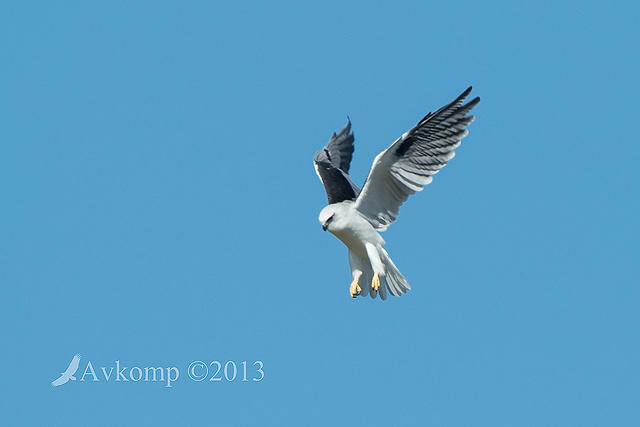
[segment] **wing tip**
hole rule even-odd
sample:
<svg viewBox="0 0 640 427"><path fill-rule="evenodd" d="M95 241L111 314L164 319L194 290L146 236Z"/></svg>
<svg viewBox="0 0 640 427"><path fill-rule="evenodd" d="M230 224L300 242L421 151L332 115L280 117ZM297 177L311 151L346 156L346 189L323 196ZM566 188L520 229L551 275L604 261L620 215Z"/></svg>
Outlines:
<svg viewBox="0 0 640 427"><path fill-rule="evenodd" d="M469 101L466 105L469 106L473 106L477 105L480 101L482 99L478 96L476 96L476 97Z"/></svg>
<svg viewBox="0 0 640 427"><path fill-rule="evenodd" d="M470 85L452 102L452 104L461 103L471 92L473 87Z"/></svg>
<svg viewBox="0 0 640 427"><path fill-rule="evenodd" d="M462 99L467 97L471 92L473 88L472 84L471 86L470 84L465 91L461 94L459 98ZM468 105L472 104L475 105L480 102L480 98L478 95L466 104Z"/></svg>
<svg viewBox="0 0 640 427"><path fill-rule="evenodd" d="M347 122L345 126L337 133L338 136L347 135L349 136L351 132L351 121L349 116L347 114ZM334 133L334 137L336 135L335 131Z"/></svg>

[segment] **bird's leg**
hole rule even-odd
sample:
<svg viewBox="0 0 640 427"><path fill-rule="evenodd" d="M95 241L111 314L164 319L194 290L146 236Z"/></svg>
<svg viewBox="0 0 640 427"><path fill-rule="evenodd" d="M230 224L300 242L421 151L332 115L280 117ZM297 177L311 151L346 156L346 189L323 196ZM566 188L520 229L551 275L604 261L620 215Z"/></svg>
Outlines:
<svg viewBox="0 0 640 427"><path fill-rule="evenodd" d="M372 289L376 291L378 291L380 287L380 282L378 273L376 272L373 277L371 284Z"/></svg>
<svg viewBox="0 0 640 427"><path fill-rule="evenodd" d="M373 291L378 291L380 287L380 283L379 274L384 274L385 270L384 264L380 258L378 247L371 243L367 242L366 241L365 246L374 274L371 283L371 287Z"/></svg>
<svg viewBox="0 0 640 427"><path fill-rule="evenodd" d="M350 287L349 291L352 298L356 298L361 292L361 288L358 284L358 280L360 276L361 275L356 275L358 276L355 276L350 286Z"/></svg>

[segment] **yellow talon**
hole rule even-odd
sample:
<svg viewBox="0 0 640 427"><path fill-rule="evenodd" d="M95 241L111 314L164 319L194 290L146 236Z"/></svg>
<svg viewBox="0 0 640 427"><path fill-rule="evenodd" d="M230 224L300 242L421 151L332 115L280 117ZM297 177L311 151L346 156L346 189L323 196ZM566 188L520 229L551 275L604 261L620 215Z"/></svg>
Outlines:
<svg viewBox="0 0 640 427"><path fill-rule="evenodd" d="M355 278L351 284L350 287L350 294L353 299L361 293L361 289L359 285L358 284L358 278Z"/></svg>
<svg viewBox="0 0 640 427"><path fill-rule="evenodd" d="M373 289L376 291L378 291L380 287L380 283L378 273L375 273L372 280L371 285L372 289Z"/></svg>

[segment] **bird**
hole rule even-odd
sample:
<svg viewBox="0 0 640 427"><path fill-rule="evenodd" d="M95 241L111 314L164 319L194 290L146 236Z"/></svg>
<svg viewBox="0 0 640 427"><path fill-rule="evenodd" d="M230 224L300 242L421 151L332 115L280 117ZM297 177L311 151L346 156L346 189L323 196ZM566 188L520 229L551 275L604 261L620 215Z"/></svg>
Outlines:
<svg viewBox="0 0 640 427"><path fill-rule="evenodd" d="M399 297L412 288L398 269L384 248L385 242L381 235L398 217L400 206L413 194L420 191L432 181L433 176L455 156L454 151L468 133L467 127L473 122L475 116L467 114L479 103L480 98L476 97L465 103L472 89L471 85L451 102L434 112L426 115L412 128L406 132L375 157L362 189L350 179L349 170L354 150L354 137L349 116L345 128L331 136L328 143L314 155L315 170L326 191L328 205L321 210L318 219L324 231L329 231L347 246L352 280L349 286L350 297L368 296L374 299L379 292L381 300L387 300L387 293Z"/></svg>
<svg viewBox="0 0 640 427"><path fill-rule="evenodd" d="M76 353L65 371L60 374L62 375L50 384L55 387L62 385L66 383L70 380L76 380L74 375L78 369L79 363L81 356Z"/></svg>

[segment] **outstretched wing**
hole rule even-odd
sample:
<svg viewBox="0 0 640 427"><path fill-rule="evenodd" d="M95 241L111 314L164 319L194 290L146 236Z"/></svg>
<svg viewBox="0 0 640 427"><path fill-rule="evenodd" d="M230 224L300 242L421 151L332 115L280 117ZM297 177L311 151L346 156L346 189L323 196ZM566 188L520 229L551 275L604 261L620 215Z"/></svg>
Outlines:
<svg viewBox="0 0 640 427"><path fill-rule="evenodd" d="M317 174L324 186L327 194L329 204L337 203L346 200L355 200L361 190L353 183L348 175L348 173L354 149L354 135L350 132L351 124L350 119L347 124L340 132L333 134L328 143L324 148L316 153L314 157L314 166Z"/></svg>
<svg viewBox="0 0 640 427"><path fill-rule="evenodd" d="M429 113L414 127L399 138L390 146L375 158L364 186L355 203L356 209L368 219L376 229L383 231L397 219L399 208L409 195L421 190L432 181L432 177L455 155L454 151L468 133L466 127L473 121L474 117L466 114L481 101L478 96L466 104L462 104L471 91L470 86L452 102L433 113Z"/></svg>
<svg viewBox="0 0 640 427"><path fill-rule="evenodd" d="M354 136L351 130L351 123L349 118L347 123L343 129L337 133L334 132L326 146L324 148L332 163L346 174L348 174L354 150Z"/></svg>
<svg viewBox="0 0 640 427"><path fill-rule="evenodd" d="M62 375L51 383L52 386L58 386L64 384L69 381L69 377L63 374L64 375Z"/></svg>
<svg viewBox="0 0 640 427"><path fill-rule="evenodd" d="M75 354L73 358L65 372L66 373L70 375L73 375L78 369L81 356L79 354Z"/></svg>

